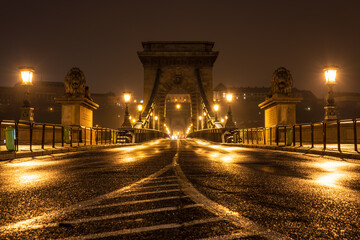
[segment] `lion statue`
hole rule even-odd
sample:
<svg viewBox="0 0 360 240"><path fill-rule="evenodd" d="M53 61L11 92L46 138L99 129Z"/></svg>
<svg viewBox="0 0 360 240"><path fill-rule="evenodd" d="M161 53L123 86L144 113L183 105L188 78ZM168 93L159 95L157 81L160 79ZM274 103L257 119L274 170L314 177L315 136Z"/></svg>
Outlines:
<svg viewBox="0 0 360 240"><path fill-rule="evenodd" d="M84 74L79 68L75 67L74 67L70 69L65 78L65 87L66 95L71 96L77 97L81 97L85 96L85 78Z"/></svg>
<svg viewBox="0 0 360 240"><path fill-rule="evenodd" d="M277 95L290 97L292 96L292 92L293 80L290 71L283 67L279 67L274 73L272 77L272 81L271 86L272 84L270 96L271 95L272 96Z"/></svg>

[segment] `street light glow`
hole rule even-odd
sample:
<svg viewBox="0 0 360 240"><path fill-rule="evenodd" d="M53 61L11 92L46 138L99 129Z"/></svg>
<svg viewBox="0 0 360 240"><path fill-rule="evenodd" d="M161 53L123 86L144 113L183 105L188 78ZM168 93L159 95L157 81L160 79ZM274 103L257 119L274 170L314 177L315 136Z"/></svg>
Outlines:
<svg viewBox="0 0 360 240"><path fill-rule="evenodd" d="M202 120L202 116L197 117L200 119L198 120Z"/></svg>
<svg viewBox="0 0 360 240"><path fill-rule="evenodd" d="M141 112L143 108L143 107L140 103L137 107L139 112Z"/></svg>
<svg viewBox="0 0 360 240"><path fill-rule="evenodd" d="M158 120L158 116L155 116L155 120Z"/></svg>
<svg viewBox="0 0 360 240"><path fill-rule="evenodd" d="M180 109L181 107L180 103L179 105L178 103L176 106L177 109Z"/></svg>
<svg viewBox="0 0 360 240"><path fill-rule="evenodd" d="M20 71L22 82L25 85L32 84L33 75L34 71L34 68L30 67L20 67L19 69Z"/></svg>
<svg viewBox="0 0 360 240"><path fill-rule="evenodd" d="M126 103L130 102L131 96L131 94L129 93L124 93L124 99L125 103Z"/></svg>
<svg viewBox="0 0 360 240"><path fill-rule="evenodd" d="M329 84L335 84L337 69L339 68L335 67L328 67L324 68L326 83Z"/></svg>
<svg viewBox="0 0 360 240"><path fill-rule="evenodd" d="M219 109L219 105L217 104L214 105L214 110L217 112Z"/></svg>
<svg viewBox="0 0 360 240"><path fill-rule="evenodd" d="M227 101L230 103L232 101L233 95L231 93L227 93L226 96Z"/></svg>

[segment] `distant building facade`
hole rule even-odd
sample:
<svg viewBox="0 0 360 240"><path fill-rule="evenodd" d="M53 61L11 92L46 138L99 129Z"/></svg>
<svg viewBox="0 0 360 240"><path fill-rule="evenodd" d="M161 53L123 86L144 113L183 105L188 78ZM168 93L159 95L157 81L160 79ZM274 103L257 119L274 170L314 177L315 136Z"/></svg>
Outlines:
<svg viewBox="0 0 360 240"><path fill-rule="evenodd" d="M221 106L219 116L225 117L228 109L228 105L226 102L226 93L229 92L233 93L233 100L231 105L233 118L234 122L236 122L236 126L240 128L257 127L264 126L264 112L258 106L258 104L265 100L270 91L270 87L227 87L221 83L214 88L214 102L218 102ZM304 99L296 105L296 113L297 123L321 122L324 118L324 111L325 99L319 99L310 90L300 90L293 87L293 93L294 97L300 98ZM335 98L339 119L344 119L353 118L360 115L360 93L347 93L335 92Z"/></svg>
<svg viewBox="0 0 360 240"><path fill-rule="evenodd" d="M35 122L52 123L61 124L61 105L54 101L55 98L63 96L65 92L64 83L62 82L57 82L35 81L30 89L30 103L32 107L34 107ZM101 106L94 112L94 126L98 125L102 127L115 128L120 127L124 117L125 106L122 97L110 92L108 93L92 93L91 96L96 103ZM14 87L0 87L0 120L19 120L20 116L20 108L23 104L25 90L21 84L17 83ZM132 102L129 106L130 112L134 116L136 116L136 103Z"/></svg>

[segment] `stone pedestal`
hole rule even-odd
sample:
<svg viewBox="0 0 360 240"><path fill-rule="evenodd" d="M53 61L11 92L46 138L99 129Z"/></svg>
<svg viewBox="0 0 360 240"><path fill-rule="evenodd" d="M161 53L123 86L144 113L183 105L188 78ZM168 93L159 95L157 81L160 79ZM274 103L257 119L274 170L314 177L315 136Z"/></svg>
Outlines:
<svg viewBox="0 0 360 240"><path fill-rule="evenodd" d="M95 110L100 106L86 97L67 97L65 96L60 98L56 98L56 102L62 104L62 115L61 124L67 126L76 126L93 127L93 110Z"/></svg>
<svg viewBox="0 0 360 240"><path fill-rule="evenodd" d="M301 98L285 97L272 97L259 104L258 106L265 111L265 127L269 127L279 125L286 125L290 126L296 123L296 103L298 103L302 100Z"/></svg>

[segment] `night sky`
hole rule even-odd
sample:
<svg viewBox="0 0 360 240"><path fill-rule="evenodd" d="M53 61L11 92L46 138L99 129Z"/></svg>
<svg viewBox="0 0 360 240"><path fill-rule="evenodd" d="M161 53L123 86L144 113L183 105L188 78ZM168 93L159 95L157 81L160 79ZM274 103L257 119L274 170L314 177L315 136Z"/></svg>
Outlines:
<svg viewBox="0 0 360 240"><path fill-rule="evenodd" d="M13 86L19 78L17 68L23 65L33 66L36 70L35 81L62 81L70 68L76 66L84 71L91 92L103 93L111 91L119 95L126 90L132 91L137 95L143 95L143 69L136 52L142 50L141 41L170 41L174 40L205 41L215 41L214 50L221 52L214 66L214 86L220 82L230 86L255 87L270 86L271 77L275 69L283 65L292 72L295 88L312 90L319 98L326 94L326 89L322 69L325 65L332 64L341 66L335 91L360 92L360 0L329 1L269 1L242 0L232 1L213 1L209 0L175 1L171 0L161 1L144 0L140 1L116 1L64 0L28 1L0 0L0 86Z"/></svg>

